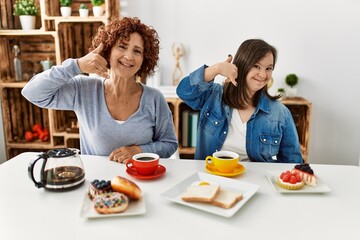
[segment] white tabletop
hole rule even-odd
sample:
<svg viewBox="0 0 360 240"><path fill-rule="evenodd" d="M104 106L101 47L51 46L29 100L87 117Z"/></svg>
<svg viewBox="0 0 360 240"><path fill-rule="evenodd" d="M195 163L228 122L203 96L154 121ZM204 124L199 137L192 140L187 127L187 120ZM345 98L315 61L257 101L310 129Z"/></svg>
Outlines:
<svg viewBox="0 0 360 240"><path fill-rule="evenodd" d="M291 169L293 164L243 163L246 168L244 173L231 179L259 185L257 193L230 219L171 202L159 195L196 172L205 172L204 161L161 159L160 163L166 167L167 171L163 177L153 180L137 180L127 174L124 165L107 160L107 157L91 156L81 156L84 165L86 182L80 188L65 192L53 192L36 188L28 176L27 169L30 160L35 158L36 153L24 153L0 165L0 239L7 240L34 239L38 240L47 239L55 240L74 239L124 239L128 240L141 239L285 239L360 239L360 167L354 166L324 165L311 165L319 178L331 188L332 192L320 194L284 194L276 192L266 177L266 171L271 170L283 171ZM118 175L126 177L138 184L143 191L146 209L146 214L134 216L91 219L81 218L80 213L85 193L90 182L95 179L110 179Z"/></svg>

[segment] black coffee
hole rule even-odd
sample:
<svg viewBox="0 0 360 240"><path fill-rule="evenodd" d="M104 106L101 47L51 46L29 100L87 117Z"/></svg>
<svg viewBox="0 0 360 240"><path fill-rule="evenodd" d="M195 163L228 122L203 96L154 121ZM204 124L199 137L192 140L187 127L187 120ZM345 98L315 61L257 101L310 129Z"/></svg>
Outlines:
<svg viewBox="0 0 360 240"><path fill-rule="evenodd" d="M150 157L141 157L139 158L136 159L138 160L144 161L149 160L153 160L156 158Z"/></svg>
<svg viewBox="0 0 360 240"><path fill-rule="evenodd" d="M220 156L217 158L226 159L233 159L233 157L225 156Z"/></svg>
<svg viewBox="0 0 360 240"><path fill-rule="evenodd" d="M81 183L84 180L85 174L83 169L79 167L73 166L61 166L63 167L58 167L50 169L44 171L44 179L49 188L51 188L51 186L64 185L73 185L77 183Z"/></svg>

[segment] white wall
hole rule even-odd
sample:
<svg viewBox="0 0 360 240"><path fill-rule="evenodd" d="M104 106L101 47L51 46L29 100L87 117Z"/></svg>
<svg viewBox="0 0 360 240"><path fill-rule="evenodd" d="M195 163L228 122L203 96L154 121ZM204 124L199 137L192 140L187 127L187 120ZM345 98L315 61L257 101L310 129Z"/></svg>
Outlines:
<svg viewBox="0 0 360 240"><path fill-rule="evenodd" d="M144 23L154 26L157 30L161 39L160 65L162 82L165 85L171 85L175 62L170 48L174 42L180 42L184 44L187 51L185 57L181 59L181 65L186 75L204 63L209 65L225 59L228 53L234 54L242 41L249 38L262 38L277 48L279 56L274 75L275 83L271 90L275 91L278 87L284 87L284 79L287 74L294 72L299 76L298 94L313 102L311 125L309 161L315 163L358 165L360 148L360 139L358 135L360 131L360 96L359 92L360 82L359 66L360 46L360 1L355 0L212 0L130 0L126 9L129 15L139 17Z"/></svg>

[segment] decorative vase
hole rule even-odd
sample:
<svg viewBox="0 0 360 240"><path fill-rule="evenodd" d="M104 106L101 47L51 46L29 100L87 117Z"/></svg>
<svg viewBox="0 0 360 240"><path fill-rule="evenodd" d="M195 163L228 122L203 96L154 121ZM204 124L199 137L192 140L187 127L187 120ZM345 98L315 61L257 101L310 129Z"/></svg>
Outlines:
<svg viewBox="0 0 360 240"><path fill-rule="evenodd" d="M21 25L23 30L30 30L35 29L36 20L36 16L30 15L21 15L19 16Z"/></svg>
<svg viewBox="0 0 360 240"><path fill-rule="evenodd" d="M61 7L60 8L61 14L63 17L67 17L71 16L72 11L71 7L67 6L63 6Z"/></svg>
<svg viewBox="0 0 360 240"><path fill-rule="evenodd" d="M80 17L88 17L88 14L89 10L87 9L79 9L79 13Z"/></svg>
<svg viewBox="0 0 360 240"><path fill-rule="evenodd" d="M297 96L297 88L293 87L291 89L291 87L287 89L286 92L286 97L292 98Z"/></svg>
<svg viewBox="0 0 360 240"><path fill-rule="evenodd" d="M102 16L103 12L103 10L102 6L93 6L93 13L95 17L99 17Z"/></svg>

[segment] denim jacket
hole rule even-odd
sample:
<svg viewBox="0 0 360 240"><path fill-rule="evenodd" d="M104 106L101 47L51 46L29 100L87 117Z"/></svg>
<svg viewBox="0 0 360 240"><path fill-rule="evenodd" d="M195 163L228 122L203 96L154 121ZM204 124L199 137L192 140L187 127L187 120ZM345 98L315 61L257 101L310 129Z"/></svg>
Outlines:
<svg viewBox="0 0 360 240"><path fill-rule="evenodd" d="M250 161L263 162L302 163L302 158L297 131L291 114L287 107L277 100L272 100L263 94L254 112L247 123L246 142L246 150ZM177 94L186 104L195 110L200 110L199 123L197 133L197 141L196 146L195 159L204 159L215 152L220 150L227 136L229 125L232 115L232 108L224 104L222 100L223 86L212 81L208 82L204 82L204 71L206 66L202 66L183 79L177 88Z"/></svg>

